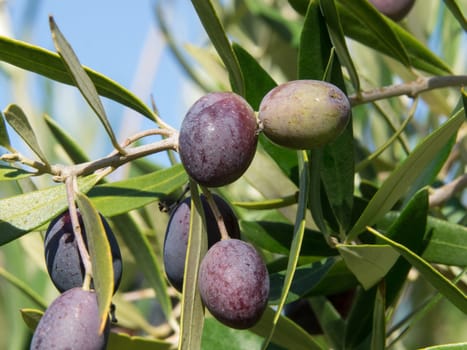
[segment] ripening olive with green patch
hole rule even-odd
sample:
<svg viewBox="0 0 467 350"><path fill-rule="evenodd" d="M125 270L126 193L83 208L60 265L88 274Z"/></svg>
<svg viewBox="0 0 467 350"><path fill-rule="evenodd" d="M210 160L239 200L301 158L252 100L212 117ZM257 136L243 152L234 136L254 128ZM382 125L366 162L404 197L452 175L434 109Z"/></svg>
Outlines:
<svg viewBox="0 0 467 350"><path fill-rule="evenodd" d="M336 139L344 130L350 119L351 104L344 92L334 85L323 81L311 80L296 80L279 85L270 91L261 102L258 115L260 126L267 137L278 145L294 149L312 149L320 147Z"/></svg>

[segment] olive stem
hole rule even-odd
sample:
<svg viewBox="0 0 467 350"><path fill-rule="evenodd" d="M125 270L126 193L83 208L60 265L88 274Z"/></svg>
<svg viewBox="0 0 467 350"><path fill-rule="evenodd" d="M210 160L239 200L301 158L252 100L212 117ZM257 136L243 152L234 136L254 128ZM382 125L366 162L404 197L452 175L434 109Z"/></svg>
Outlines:
<svg viewBox="0 0 467 350"><path fill-rule="evenodd" d="M405 95L410 97L414 97L423 92L440 88L451 87L461 87L467 85L467 75L451 75L449 76L420 77L415 80L409 82L387 86L372 90L360 92L349 96L349 99L352 106L355 106L379 100Z"/></svg>
<svg viewBox="0 0 467 350"><path fill-rule="evenodd" d="M85 273L82 289L89 290L92 276L92 266L89 254L87 250L84 242L83 235L79 221L78 214L75 201L75 194L78 189L76 178L75 176L68 176L65 181L67 196L68 205L70 217L73 229L73 233L76 240L80 256L84 267Z"/></svg>
<svg viewBox="0 0 467 350"><path fill-rule="evenodd" d="M126 139L122 146L127 154L123 155L116 150L109 154L108 156L91 161L72 165L65 165L57 164L49 167L38 161L29 159L18 153L8 153L1 156L0 159L10 163L18 162L37 170L33 175L51 174L56 182L65 182L68 176L73 176L77 177L91 174L102 169L102 178L120 166L139 158L167 150L177 150L178 146L178 131L162 129L151 129L136 134ZM168 136L168 138L144 145L132 147L127 146L142 138L151 135L159 135Z"/></svg>
<svg viewBox="0 0 467 350"><path fill-rule="evenodd" d="M171 133L177 133L177 130L169 125L169 124L165 123L162 118L160 118L158 109L153 95L151 95L151 103L152 107L155 117L156 122L162 130L166 130ZM175 165L177 163L177 159L176 158L171 150L167 150L167 155L171 164L171 165ZM167 136L163 136L164 138L169 136L168 134Z"/></svg>
<svg viewBox="0 0 467 350"><path fill-rule="evenodd" d="M221 240L231 239L230 238L227 229L224 222L224 219L211 193L207 187L201 186L202 191L205 196L208 203L213 213L217 223L221 236Z"/></svg>

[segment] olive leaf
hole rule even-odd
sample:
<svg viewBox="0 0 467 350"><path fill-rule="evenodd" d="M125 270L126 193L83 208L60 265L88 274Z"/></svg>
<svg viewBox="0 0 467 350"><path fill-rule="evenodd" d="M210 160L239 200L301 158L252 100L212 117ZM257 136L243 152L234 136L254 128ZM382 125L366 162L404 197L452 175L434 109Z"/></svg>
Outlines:
<svg viewBox="0 0 467 350"><path fill-rule="evenodd" d="M40 320L43 315L43 311L35 309L27 308L22 308L24 309L20 309L21 315L25 323L31 331L34 331L39 323Z"/></svg>
<svg viewBox="0 0 467 350"><path fill-rule="evenodd" d="M99 214L90 201L84 194L78 192L76 195L76 200L82 216L88 244L89 253L92 265L92 271L94 287L96 291L99 309L100 323L100 332L102 332L108 320L108 316L112 297L114 289L114 278L111 249L102 221Z"/></svg>
<svg viewBox="0 0 467 350"><path fill-rule="evenodd" d="M64 211L68 204L64 184L60 184L55 186L6 198L0 200L0 245L5 244L37 228L46 223L51 219ZM91 175L77 180L81 192L86 192L96 184L99 179L98 175Z"/></svg>
<svg viewBox="0 0 467 350"><path fill-rule="evenodd" d="M22 41L0 36L0 60L29 71L34 72L50 79L66 84L75 85L74 81L65 67L62 60L59 55L43 48ZM87 67L83 67L95 85L99 94L118 102L140 113L149 119L154 120L154 114L149 107L128 90L113 80Z"/></svg>
<svg viewBox="0 0 467 350"><path fill-rule="evenodd" d="M46 310L47 305L44 299L34 290L30 287L26 281L22 280L13 274L9 272L2 267L0 267L0 276L3 278L16 288L43 310Z"/></svg>
<svg viewBox="0 0 467 350"><path fill-rule="evenodd" d="M385 245L354 245L338 244L337 248L349 268L354 274L365 289L371 288L383 278L393 266L399 257L399 254L391 246Z"/></svg>
<svg viewBox="0 0 467 350"><path fill-rule="evenodd" d="M309 167L307 155L305 151L298 151L300 182L300 187L298 201L298 207L296 215L293 240L292 240L285 278L281 295L274 318L273 319L270 331L262 345L262 349L266 349L269 343L272 339L273 335L278 324L282 309L286 302L288 294L292 285L294 275L295 275L305 230L306 220L305 216L307 209L307 203L310 179L309 176Z"/></svg>
<svg viewBox="0 0 467 350"><path fill-rule="evenodd" d="M369 227L368 231L392 247L423 275L426 280L428 281L441 293L462 312L467 313L467 297L465 293L431 265L419 256L403 245L396 242L383 235L379 232Z"/></svg>
<svg viewBox="0 0 467 350"><path fill-rule="evenodd" d="M343 66L345 66L349 74L353 86L356 91L360 91L360 84L359 77L346 43L342 27L336 5L334 0L320 0L320 7L325 18L330 38L334 45L337 55Z"/></svg>
<svg viewBox="0 0 467 350"><path fill-rule="evenodd" d="M229 73L233 90L240 95L244 96L244 78L237 58L234 52L220 20L211 1L209 0L192 0L192 3L211 41L225 65Z"/></svg>
<svg viewBox="0 0 467 350"><path fill-rule="evenodd" d="M11 146L11 145L4 118L4 117L0 110L0 146L4 147L11 152L13 151L13 148Z"/></svg>
<svg viewBox="0 0 467 350"><path fill-rule="evenodd" d="M201 260L207 249L207 243L206 226L204 222L204 216L203 207L197 190L197 186L194 182L190 181L191 197L190 224L190 228L187 249L187 254L185 263L183 284L182 305L180 328L180 339L178 349L183 350L200 349L202 337L204 320L204 309L197 285L198 285L198 271Z"/></svg>
<svg viewBox="0 0 467 350"><path fill-rule="evenodd" d="M0 181L12 181L27 177L34 175L33 173L14 167L2 165L0 165Z"/></svg>
<svg viewBox="0 0 467 350"><path fill-rule="evenodd" d="M348 233L347 241L353 240L364 230L365 226L370 225L374 223L390 210L393 205L402 197L417 179L419 176L419 170L423 169L433 160L433 155L438 153L456 132L464 121L464 110L460 109L446 122L431 134L421 141L418 145L409 155L391 174L385 181L373 197L357 221Z"/></svg>
<svg viewBox="0 0 467 350"><path fill-rule="evenodd" d="M4 111L5 117L7 121L10 125L21 137L27 144L36 155L47 165L49 165L47 158L42 151L35 134L31 126L25 113L19 106L14 104L10 104Z"/></svg>
<svg viewBox="0 0 467 350"><path fill-rule="evenodd" d="M97 90L91 79L83 68L72 48L59 29L51 15L49 19L50 28L56 49L62 58L76 85L91 108L92 108L99 118L110 138L113 145L119 152L123 154L125 153L119 144L109 122L104 108L102 102L99 97Z"/></svg>

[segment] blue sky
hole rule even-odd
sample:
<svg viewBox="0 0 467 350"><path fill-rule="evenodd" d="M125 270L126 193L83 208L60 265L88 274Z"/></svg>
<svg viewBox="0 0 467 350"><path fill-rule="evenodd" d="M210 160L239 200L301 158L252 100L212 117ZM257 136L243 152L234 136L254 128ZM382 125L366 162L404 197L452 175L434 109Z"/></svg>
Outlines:
<svg viewBox="0 0 467 350"><path fill-rule="evenodd" d="M183 73L175 62L158 31L154 14L154 7L157 2L153 0L125 1L97 0L66 1L60 0L11 0L7 2L6 13L9 18L9 28L13 37L54 51L48 25L48 16L53 15L59 27L74 49L82 63L108 76L134 92L145 102L149 104L149 95L153 94L162 117L172 125L178 128L189 105L197 98L196 91L189 87ZM184 42L199 43L204 37L204 33L198 22L190 2L183 0L164 1L163 4L169 15L169 23L177 37ZM104 100L105 107L117 134L123 137L127 132L147 126L145 119L111 101ZM85 103L74 89L57 84L53 86L58 100L49 111L56 120L64 119L63 115L71 113L70 109L87 109ZM41 103L44 99L43 89L35 87L31 94L35 100L35 105L41 108ZM7 94L0 98L2 110L8 103L16 102ZM64 127L73 128L75 120L64 120ZM5 82L0 79L0 91L5 89Z"/></svg>

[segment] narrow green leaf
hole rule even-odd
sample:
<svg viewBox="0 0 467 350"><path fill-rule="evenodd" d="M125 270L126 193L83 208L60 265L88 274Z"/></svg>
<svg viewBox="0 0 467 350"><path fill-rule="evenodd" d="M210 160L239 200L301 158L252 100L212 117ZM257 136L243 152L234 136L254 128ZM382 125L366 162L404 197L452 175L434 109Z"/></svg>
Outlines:
<svg viewBox="0 0 467 350"><path fill-rule="evenodd" d="M205 230L206 226L204 222L204 214L196 183L190 181L191 197L191 205L190 228L185 265L185 269L182 298L182 304L180 328L180 339L178 347L179 350L185 350L200 349L201 345L204 322L204 309L197 285L198 285L198 271L201 260L207 249L207 235Z"/></svg>
<svg viewBox="0 0 467 350"><path fill-rule="evenodd" d="M233 91L234 91L240 95L244 96L245 91L244 80L239 63L225 32L222 24L217 14L211 1L209 0L192 0L192 3L211 41L225 65L230 77Z"/></svg>
<svg viewBox="0 0 467 350"><path fill-rule="evenodd" d="M271 342L287 349L300 350L318 350L323 349L313 338L313 337L295 323L286 317L279 315L278 321L276 323L276 329L272 336ZM274 324L277 312L268 306L265 311L262 317L258 323L249 330L263 337L270 336L270 331Z"/></svg>
<svg viewBox="0 0 467 350"><path fill-rule="evenodd" d="M288 0L289 4L300 14L302 15L306 15L306 12L310 3L310 0Z"/></svg>
<svg viewBox="0 0 467 350"><path fill-rule="evenodd" d="M369 337L371 334L373 321L373 317L377 287L374 287L366 291L366 290L359 288L356 293L350 313L347 318L346 322L346 326L344 334L344 344L343 349L370 349L370 341Z"/></svg>
<svg viewBox="0 0 467 350"><path fill-rule="evenodd" d="M392 267L399 257L399 255L391 246L385 245L354 245L338 244L337 248L349 268L355 275L363 287L367 290L372 287L382 279Z"/></svg>
<svg viewBox="0 0 467 350"><path fill-rule="evenodd" d="M113 216L111 219L113 225L138 264L149 286L154 289L157 299L166 318L171 323L173 322L172 307L170 298L167 291L167 285L161 262L157 257L147 237L141 229L130 216L126 214Z"/></svg>
<svg viewBox="0 0 467 350"><path fill-rule="evenodd" d="M300 41L298 61L298 77L301 79L307 79L322 80L329 60L332 44L328 34L326 23L321 13L318 1L314 1L309 3L302 30Z"/></svg>
<svg viewBox="0 0 467 350"><path fill-rule="evenodd" d="M422 348L419 349L421 350L465 350L467 347L467 342L461 342L463 343L448 344L431 346Z"/></svg>
<svg viewBox="0 0 467 350"><path fill-rule="evenodd" d="M31 331L35 330L43 314L43 311L35 309L28 308L24 308L19 310L23 319L26 325Z"/></svg>
<svg viewBox="0 0 467 350"><path fill-rule="evenodd" d="M72 48L59 29L51 15L49 19L50 28L53 40L58 53L62 58L76 85L89 105L99 118L112 142L113 146L122 153L124 153L116 138L105 112L102 102L99 97L97 90L92 81L83 68Z"/></svg>
<svg viewBox="0 0 467 350"><path fill-rule="evenodd" d="M186 44L184 49L190 57L190 64L192 68L206 76L204 79L208 81L211 85L211 87L204 91L216 91L231 90L231 85L229 79L229 74L224 64L217 53L218 52L213 51L211 47L200 47L190 44Z"/></svg>
<svg viewBox="0 0 467 350"><path fill-rule="evenodd" d="M320 171L322 160L322 149L316 149L311 151L310 176L310 185L309 198L308 202L310 211L314 221L320 232L328 239L330 233L327 226L324 214L323 203L323 198L321 182Z"/></svg>
<svg viewBox="0 0 467 350"><path fill-rule="evenodd" d="M428 281L453 304L463 312L467 314L467 296L455 285L423 259L404 246L388 238L370 227L367 228L371 233L391 246L399 252L410 264L416 268L424 278Z"/></svg>
<svg viewBox="0 0 467 350"><path fill-rule="evenodd" d="M83 163L90 160L75 140L58 125L57 122L47 115L44 115L44 119L46 123L53 135L73 162L74 164Z"/></svg>
<svg viewBox="0 0 467 350"><path fill-rule="evenodd" d="M79 192L76 195L76 200L82 216L84 224L90 257L92 265L92 272L94 287L97 296L99 309L100 321L100 332L103 331L107 321L114 289L114 278L111 249L102 221L98 212L94 207L90 200L83 194Z"/></svg>
<svg viewBox="0 0 467 350"><path fill-rule="evenodd" d="M434 54L410 33L393 21L385 18L373 8L369 5L367 1L359 0L350 1L342 0L338 0L337 6L344 32L345 35L360 42L365 45L381 52L399 61L407 66L411 66L415 68L420 69L435 75L439 75L450 73L450 67ZM371 30L368 30L368 26L362 26L362 21L371 25Z"/></svg>
<svg viewBox="0 0 467 350"><path fill-rule="evenodd" d="M8 133L7 131L5 122L3 114L2 114L0 110L0 145L10 151L14 150L12 149Z"/></svg>
<svg viewBox="0 0 467 350"><path fill-rule="evenodd" d="M427 224L427 217L429 208L428 201L428 189L424 188L415 194L408 203L398 218L387 230L387 236L397 242L402 244L416 253L420 254L426 245L425 239L425 235ZM392 305L395 301L406 281L411 265L401 256L386 277L386 294L385 298L388 305Z"/></svg>
<svg viewBox="0 0 467 350"><path fill-rule="evenodd" d="M0 181L15 181L19 179L29 177L35 174L32 173L18 168L2 165L0 163Z"/></svg>
<svg viewBox="0 0 467 350"><path fill-rule="evenodd" d="M29 44L25 42L1 36L0 37L0 60L29 71L36 73L53 80L70 85L76 85L59 55L43 48ZM83 67L95 85L99 94L122 104L140 113L151 120L155 120L153 111L132 93L116 82L105 76L87 67Z"/></svg>
<svg viewBox="0 0 467 350"><path fill-rule="evenodd" d="M461 109L445 123L431 134L421 141L418 145L409 155L391 174L385 181L370 201L368 205L348 234L347 241L353 240L363 231L365 227L373 224L386 213L390 210L393 205L403 196L418 177L419 170L423 169L431 162L433 155L438 153L448 141L456 132L465 119L463 109Z"/></svg>
<svg viewBox="0 0 467 350"><path fill-rule="evenodd" d="M333 259L327 259L323 262L318 262L307 265L297 267L286 301L286 303L290 303L306 295L316 286L322 281L331 270L335 262ZM269 304L276 305L281 301L282 292L287 271L287 270L276 273L270 275L270 286Z"/></svg>
<svg viewBox="0 0 467 350"><path fill-rule="evenodd" d="M426 246L423 251L422 258L432 263L460 266L467 266L467 227L459 225L440 219L433 217L428 217L427 228Z"/></svg>
<svg viewBox="0 0 467 350"><path fill-rule="evenodd" d="M376 161L381 154L398 140L402 142L401 138L403 132L412 119L416 110L416 106L418 103L418 98L417 98L411 108L411 112L405 119L398 128L394 126L392 135L382 144L374 151L364 159L357 164L355 168L355 172L359 173L366 167L373 162ZM424 183L424 181L428 181L426 177L430 177L434 170L430 169L424 172L419 178L418 183ZM402 144L406 153L409 153L408 145L407 147L403 142ZM434 159L432 164L437 164L439 160ZM390 121L389 117L384 119Z"/></svg>
<svg viewBox="0 0 467 350"><path fill-rule="evenodd" d="M358 285L358 281L345 264L341 258L328 258L323 261L315 262L297 267L289 292L286 303L292 302L302 297L337 294L355 287ZM270 274L270 288L269 303L272 305L279 303L286 273L286 270L276 272Z"/></svg>
<svg viewBox="0 0 467 350"><path fill-rule="evenodd" d="M325 20L321 13L318 2L310 2L306 15L301 35L299 51L298 66L298 75L300 79L307 79L322 80L327 72L332 50L332 46ZM323 163L323 149L316 149L311 151L311 160L309 202L309 207L313 218L320 231L325 235L329 235L324 206L328 198L326 198L327 191L323 191L322 186L323 175L321 171ZM338 68L338 63L333 60L331 71L335 73ZM331 212L329 219L334 222L334 216ZM332 154L327 161L332 163ZM328 184L336 180L332 179ZM328 167L324 172L330 169Z"/></svg>
<svg viewBox="0 0 467 350"><path fill-rule="evenodd" d="M243 76L248 77L245 81L245 99L247 100L254 110L258 110L261 101L265 95L277 85L273 78L263 69L256 59L252 56L242 47L238 44L234 43L232 47L239 63Z"/></svg>
<svg viewBox="0 0 467 350"><path fill-rule="evenodd" d="M350 219L353 203L353 187L354 167L352 122L350 122L346 129L337 140L321 149L312 151L311 162L312 166L310 192L311 199L309 204L314 220L323 232L327 231L325 221L332 222L338 221L340 231L344 232L350 224ZM320 11L318 0L309 4L301 36L299 51L298 74L300 79L310 79L321 80L327 75L331 76L329 81L345 91L345 87L340 64L338 59L332 59L332 45L325 20ZM330 210L325 210L326 202L329 202Z"/></svg>
<svg viewBox="0 0 467 350"><path fill-rule="evenodd" d="M324 147L322 161L320 168L320 175L323 186L325 190L326 196L335 218L337 219L340 233L346 232L352 221L352 214L354 203L354 142L352 124L351 120L343 133L333 142ZM332 220L327 216L328 221Z"/></svg>
<svg viewBox="0 0 467 350"><path fill-rule="evenodd" d="M173 348L171 343L152 338L136 336L131 336L125 333L110 332L107 347L107 349L118 350L126 350L130 349L145 350L169 350Z"/></svg>
<svg viewBox="0 0 467 350"><path fill-rule="evenodd" d="M257 247L278 254L289 255L293 238L294 228L292 224L270 221L245 221L241 220L240 225L242 234ZM313 230L305 229L302 246L300 252L300 257L309 256L320 257L333 256L338 254L337 250L330 247L325 240L321 233Z"/></svg>
<svg viewBox="0 0 467 350"><path fill-rule="evenodd" d="M169 194L181 187L186 183L188 179L182 165L179 164L172 167L156 171L152 173L134 177L129 179L116 182L103 184L95 187L89 192L89 196L98 210L105 216L112 216L124 213L141 207L155 201L160 198Z"/></svg>
<svg viewBox="0 0 467 350"><path fill-rule="evenodd" d="M47 222L52 218L64 211L68 204L64 185L60 184L52 187L7 198L0 200L0 245L7 243L39 227ZM98 180L98 175L92 175L79 179L78 182L80 191L84 193L88 191L95 185Z"/></svg>
<svg viewBox="0 0 467 350"><path fill-rule="evenodd" d="M345 323L339 313L334 307L330 301L324 296L317 296L309 299L313 310L315 314L324 333L329 340L333 348L337 349L341 349L343 340L342 335L344 332Z"/></svg>
<svg viewBox="0 0 467 350"><path fill-rule="evenodd" d="M298 36L300 32L302 22L292 17L291 18L284 16L283 9L279 6L272 6L266 2L251 0L246 0L245 3L248 10L251 15L262 19L264 23L271 31L274 35L278 35L282 39L293 46L298 42Z"/></svg>
<svg viewBox="0 0 467 350"><path fill-rule="evenodd" d="M234 350L256 350L260 348L261 344L261 337L260 337L249 331L239 330L228 327L219 322L213 317L207 317L205 321L203 333L201 349L211 349Z"/></svg>
<svg viewBox="0 0 467 350"><path fill-rule="evenodd" d="M6 270L2 267L0 267L0 276L2 277L32 301L39 307L43 310L46 309L47 305L43 298L36 291L31 288L27 282L20 279Z"/></svg>
<svg viewBox="0 0 467 350"><path fill-rule="evenodd" d="M369 2L361 0L355 0L350 3L338 0L345 9L355 17L359 18L360 21L364 21L367 32L377 41L383 46L390 56L401 62L406 66L410 66L410 59L396 32L393 29L388 23L389 21L373 6L369 4Z"/></svg>
<svg viewBox="0 0 467 350"><path fill-rule="evenodd" d="M291 246L287 269L281 295L270 332L263 343L262 348L265 349L271 340L279 319L282 309L285 304L293 279L297 266L306 225L305 215L307 210L307 201L309 189L309 167L307 153L304 151L297 152L299 160L300 185L299 192L298 206L294 228L294 234Z"/></svg>
<svg viewBox="0 0 467 350"><path fill-rule="evenodd" d="M463 13L461 9L455 0L444 0L444 2L452 14L456 19L465 32L466 30L467 32L467 20Z"/></svg>
<svg viewBox="0 0 467 350"><path fill-rule="evenodd" d="M297 194L292 194L294 195L284 196L279 198L267 199L255 201L244 201L246 202L235 201L231 202L232 205L246 209L253 210L259 210L278 209L287 206L291 205L296 204L297 200Z"/></svg>
<svg viewBox="0 0 467 350"><path fill-rule="evenodd" d="M414 309L410 312L388 330L386 334L386 337L391 339L391 343L387 347L391 347L410 330L414 328L419 321L426 319L429 313L440 301L444 299L442 294L438 292L433 294L426 297L425 300L411 308ZM464 267L455 277L452 281L455 284L459 282L467 271L467 267ZM393 335L397 332L397 336Z"/></svg>
<svg viewBox="0 0 467 350"><path fill-rule="evenodd" d="M439 173L445 164L447 159L450 155L453 148L456 143L456 137L454 134L443 146L437 153L432 155L432 160L422 169L418 172L418 176L416 180L412 186L410 191L406 194L406 198L409 199L413 197L417 191L426 186L432 185L436 180Z"/></svg>
<svg viewBox="0 0 467 350"><path fill-rule="evenodd" d="M350 116L350 120L346 127L339 137L332 142L324 146L322 150L322 161L320 167L320 175L322 183L328 202L333 214L332 219L329 214L326 218L329 223L335 218L337 221L339 232L342 236L346 232L351 223L352 219L354 192L354 161L355 157L354 152L354 142L352 116ZM330 82L339 87L346 94L346 89L341 67L337 59L333 59L330 73L331 77ZM328 211L324 211L325 216ZM322 204L326 204L324 200Z"/></svg>
<svg viewBox="0 0 467 350"><path fill-rule="evenodd" d="M426 235L423 242L424 248L421 257L431 263L459 266L467 266L467 227L430 216L428 215L426 227ZM378 227L387 232L391 224L398 220L401 214L397 212L389 212L383 219L378 222Z"/></svg>
<svg viewBox="0 0 467 350"><path fill-rule="evenodd" d="M330 268L323 277L316 285L307 292L304 296L329 295L341 293L349 290L358 286L358 282L354 274L350 271L345 263L342 258L332 257L334 258L327 258L333 261Z"/></svg>
<svg viewBox="0 0 467 350"><path fill-rule="evenodd" d="M467 109L467 88L466 90L464 86L461 90L462 103L464 108L464 112L466 113L467 116L467 112L465 112Z"/></svg>
<svg viewBox="0 0 467 350"><path fill-rule="evenodd" d="M385 313L386 307L385 298L386 292L384 286L386 285L383 283L378 286L376 291L375 302L373 313L373 320L371 342L371 350L386 350L386 330Z"/></svg>
<svg viewBox="0 0 467 350"><path fill-rule="evenodd" d="M336 5L334 0L320 0L320 7L323 13L328 28L328 32L336 51L338 57L343 66L347 69L353 86L356 91L360 91L360 86L359 77L347 47L342 27Z"/></svg>
<svg viewBox="0 0 467 350"><path fill-rule="evenodd" d="M14 104L10 104L4 111L5 118L9 124L21 137L27 144L34 153L46 164L48 164L47 158L42 151L34 132L24 112L19 106Z"/></svg>

